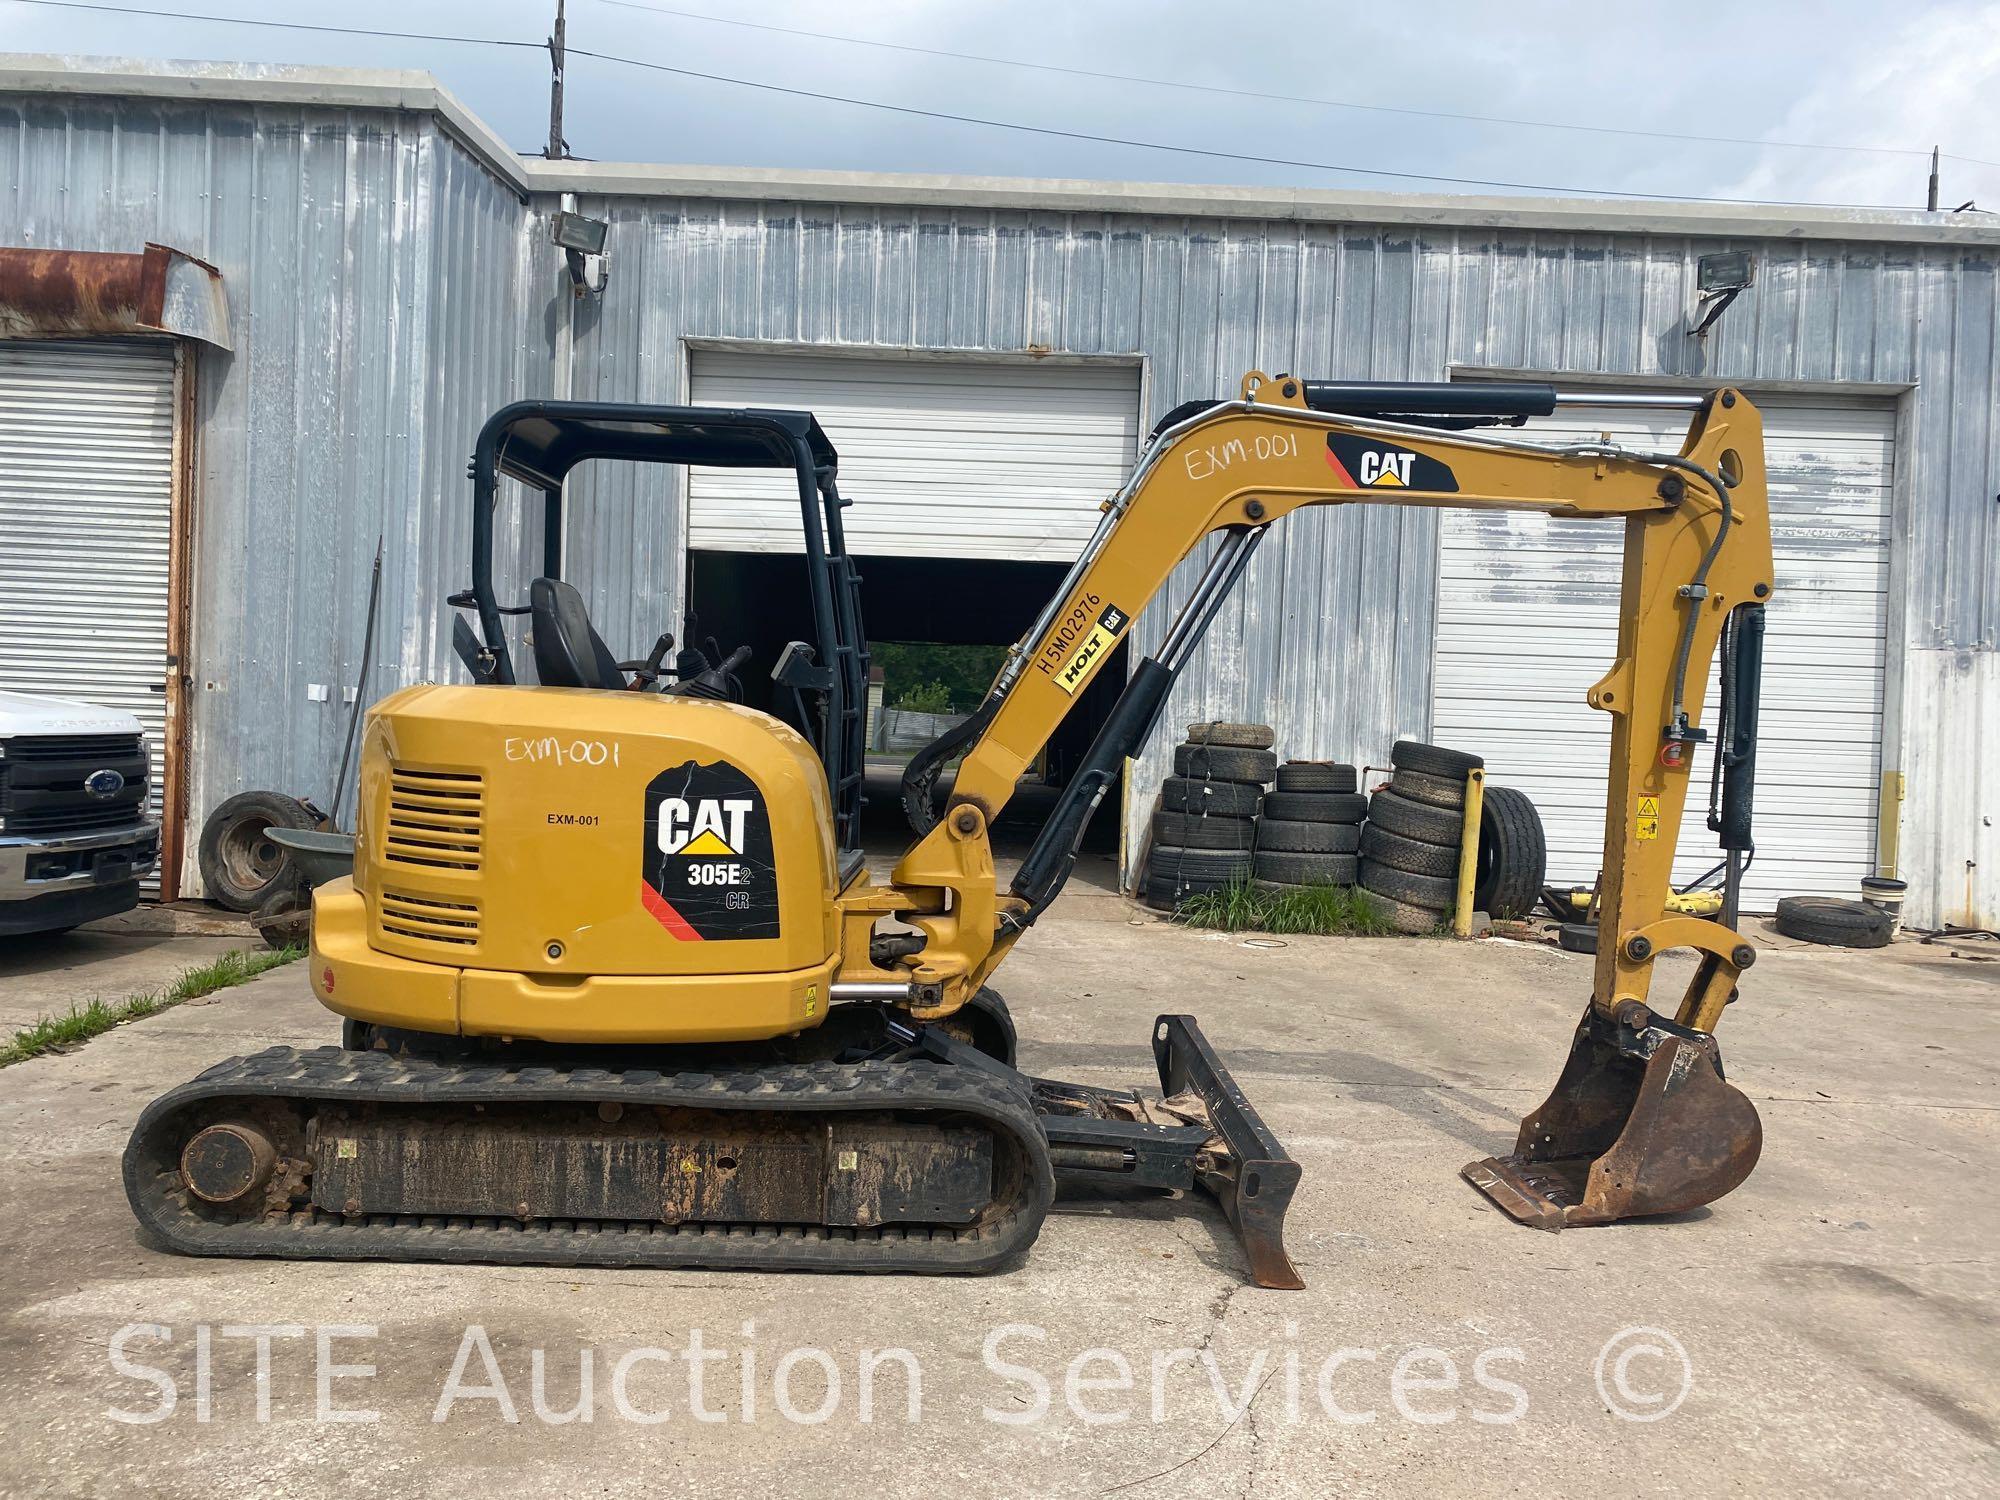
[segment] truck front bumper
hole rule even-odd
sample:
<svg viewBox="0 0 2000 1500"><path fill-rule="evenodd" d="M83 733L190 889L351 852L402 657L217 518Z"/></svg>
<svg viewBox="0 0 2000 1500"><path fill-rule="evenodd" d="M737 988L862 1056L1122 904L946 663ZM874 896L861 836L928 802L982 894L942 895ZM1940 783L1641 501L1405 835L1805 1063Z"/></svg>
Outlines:
<svg viewBox="0 0 2000 1500"><path fill-rule="evenodd" d="M0 836L0 936L68 927L127 909L137 904L140 880L158 863L160 826L150 822L126 828L62 837L33 838Z"/></svg>

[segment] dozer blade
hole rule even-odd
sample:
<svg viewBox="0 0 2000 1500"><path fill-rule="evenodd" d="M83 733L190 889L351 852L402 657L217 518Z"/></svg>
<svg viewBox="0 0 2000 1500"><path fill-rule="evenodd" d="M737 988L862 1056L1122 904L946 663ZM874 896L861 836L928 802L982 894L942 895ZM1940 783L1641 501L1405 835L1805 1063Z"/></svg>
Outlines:
<svg viewBox="0 0 2000 1500"><path fill-rule="evenodd" d="M1216 1196L1237 1233L1258 1286L1296 1291L1306 1286L1290 1259L1283 1240L1284 1221L1302 1172L1252 1107L1191 1016L1168 1014L1158 1017L1154 1031L1154 1049L1163 1093L1170 1098L1192 1091L1203 1103L1210 1127L1222 1138L1235 1167L1225 1178L1198 1172L1198 1179Z"/></svg>
<svg viewBox="0 0 2000 1500"><path fill-rule="evenodd" d="M1623 1021L1603 1017L1587 1009L1557 1086L1542 1107L1524 1119L1513 1154L1467 1164L1461 1174L1515 1220L1541 1229L1607 1224L1629 1217L1680 1212L1714 1201L1740 1185L1755 1167L1762 1144L1761 1123L1752 1102L1725 1081L1715 1037L1659 1018L1639 1006Z"/></svg>

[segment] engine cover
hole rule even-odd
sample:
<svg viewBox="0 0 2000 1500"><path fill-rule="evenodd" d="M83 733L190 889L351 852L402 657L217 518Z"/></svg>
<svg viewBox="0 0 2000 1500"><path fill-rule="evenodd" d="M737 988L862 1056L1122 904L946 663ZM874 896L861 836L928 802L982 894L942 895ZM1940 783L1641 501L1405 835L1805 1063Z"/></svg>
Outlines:
<svg viewBox="0 0 2000 1500"><path fill-rule="evenodd" d="M781 720L734 705L650 694L536 687L423 686L390 695L368 713L362 756L354 886L366 907L369 946L404 959L523 976L552 987L596 976L735 976L789 973L826 967L837 952L836 863L826 774L809 744Z"/></svg>

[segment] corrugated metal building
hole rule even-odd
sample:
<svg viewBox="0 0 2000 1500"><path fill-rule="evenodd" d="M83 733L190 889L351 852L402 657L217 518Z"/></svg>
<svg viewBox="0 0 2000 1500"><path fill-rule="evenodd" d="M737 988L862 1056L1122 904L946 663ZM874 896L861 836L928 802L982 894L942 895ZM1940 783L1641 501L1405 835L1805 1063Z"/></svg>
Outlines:
<svg viewBox="0 0 2000 1500"><path fill-rule="evenodd" d="M1528 373L1619 391L1739 383L1770 409L1779 538L1758 890L1851 888L1881 858L1909 879L1913 922L2000 922L2000 573L1995 490L2000 487L2000 228L1970 217L635 167L519 159L425 75L14 60L0 64L0 246L128 252L158 241L217 267L230 301L234 352L205 347L182 360L191 456L177 513L190 541L171 637L185 657L170 699L188 819L250 785L325 794L338 758L348 698L450 673L448 593L465 583L468 454L480 419L503 399L539 393L656 401L782 399L818 407L844 453L853 517L898 551L1036 562L1060 554L1152 420L1181 400L1226 392L1251 367L1339 378L1440 379ZM1597 728L1575 702L1606 658L1604 544L1559 522L1356 506L1301 514L1278 529L1179 688L1169 718L1268 718L1288 754L1380 761L1401 734L1464 742L1543 804L1566 873L1589 879ZM678 624L694 556L785 547L757 519L758 497L711 478L614 471L589 482L572 560L607 638L638 643ZM565 193L610 224L611 283L601 297L571 302L546 220ZM1756 254L1757 280L1702 341L1688 337L1697 257L1723 247ZM384 616L368 681L358 682L369 565L384 540ZM1139 830L1169 733L1137 765L1126 823ZM1156 640L1192 565L1139 623L1138 649ZM104 608L123 607L107 569Z"/></svg>

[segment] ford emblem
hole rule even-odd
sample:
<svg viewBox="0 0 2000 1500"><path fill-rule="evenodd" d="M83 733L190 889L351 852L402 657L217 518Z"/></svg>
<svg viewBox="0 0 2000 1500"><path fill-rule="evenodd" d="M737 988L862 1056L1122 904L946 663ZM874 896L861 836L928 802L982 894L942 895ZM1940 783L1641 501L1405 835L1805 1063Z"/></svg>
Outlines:
<svg viewBox="0 0 2000 1500"><path fill-rule="evenodd" d="M103 768L90 773L83 781L83 788L87 795L98 800L106 800L118 794L126 786L126 779L120 771L112 768Z"/></svg>

